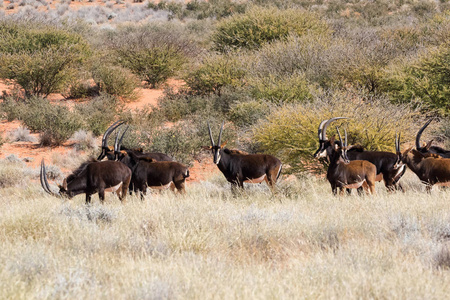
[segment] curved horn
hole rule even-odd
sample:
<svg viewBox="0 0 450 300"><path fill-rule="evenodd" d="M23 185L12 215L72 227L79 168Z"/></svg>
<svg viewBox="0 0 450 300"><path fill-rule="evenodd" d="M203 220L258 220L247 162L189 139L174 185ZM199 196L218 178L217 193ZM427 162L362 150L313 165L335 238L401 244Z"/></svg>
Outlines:
<svg viewBox="0 0 450 300"><path fill-rule="evenodd" d="M44 191L51 195L56 196L60 196L60 194L58 193L52 192L49 185L46 175L46 171L45 166L44 159L42 159L41 164L40 177L40 181Z"/></svg>
<svg viewBox="0 0 450 300"><path fill-rule="evenodd" d="M119 140L118 145L118 151L120 151L120 147L122 143L122 141L124 137L125 134L129 128L129 126L127 126Z"/></svg>
<svg viewBox="0 0 450 300"><path fill-rule="evenodd" d="M223 120L220 130L218 140L218 146L222 145L221 144L222 131L223 131L224 122Z"/></svg>
<svg viewBox="0 0 450 300"><path fill-rule="evenodd" d="M119 129L116 135L114 145L114 153L120 152L119 151L118 147L119 141L120 129Z"/></svg>
<svg viewBox="0 0 450 300"><path fill-rule="evenodd" d="M396 134L398 133L396 131L395 140L395 145L396 153L399 153L400 151L400 134Z"/></svg>
<svg viewBox="0 0 450 300"><path fill-rule="evenodd" d="M416 136L416 149L417 149L421 148L420 143L421 136L423 132L432 121L433 119L432 117L431 119L427 121L423 127L419 130Z"/></svg>
<svg viewBox="0 0 450 300"><path fill-rule="evenodd" d="M344 147L344 143L343 142L342 137L339 130L337 126L336 125L336 129L340 140L341 146L342 147Z"/></svg>
<svg viewBox="0 0 450 300"><path fill-rule="evenodd" d="M329 120L327 119L324 120L319 124L318 133L319 140L323 140L323 138L322 133L324 124Z"/></svg>
<svg viewBox="0 0 450 300"><path fill-rule="evenodd" d="M110 134L118 127L124 123L126 122L124 121L119 120L112 124L105 132L102 138L102 147L107 147L107 139L108 139Z"/></svg>
<svg viewBox="0 0 450 300"><path fill-rule="evenodd" d="M211 128L209 122L208 123L209 134L210 136L211 146L214 147L215 145L212 134Z"/></svg>
<svg viewBox="0 0 450 300"><path fill-rule="evenodd" d="M334 121L340 119L348 119L345 117L335 117L330 119L324 124L322 134L322 136L323 139L327 139L326 130L329 125Z"/></svg>

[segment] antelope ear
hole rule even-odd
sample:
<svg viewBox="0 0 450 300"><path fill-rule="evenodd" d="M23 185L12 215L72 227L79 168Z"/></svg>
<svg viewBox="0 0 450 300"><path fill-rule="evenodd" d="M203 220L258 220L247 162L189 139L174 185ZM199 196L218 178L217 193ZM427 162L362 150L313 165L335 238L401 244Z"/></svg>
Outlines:
<svg viewBox="0 0 450 300"><path fill-rule="evenodd" d="M226 141L220 145L221 148L225 147L225 146L227 143L227 141Z"/></svg>
<svg viewBox="0 0 450 300"><path fill-rule="evenodd" d="M125 156L129 155L128 154L125 150L120 150L122 151L118 152Z"/></svg>
<svg viewBox="0 0 450 300"><path fill-rule="evenodd" d="M67 182L66 177L63 181L63 182L62 186L64 190L67 190Z"/></svg>
<svg viewBox="0 0 450 300"><path fill-rule="evenodd" d="M425 146L426 150L429 150L432 144L433 140L430 140Z"/></svg>
<svg viewBox="0 0 450 300"><path fill-rule="evenodd" d="M200 147L204 150L211 150L212 148L212 146L202 146Z"/></svg>

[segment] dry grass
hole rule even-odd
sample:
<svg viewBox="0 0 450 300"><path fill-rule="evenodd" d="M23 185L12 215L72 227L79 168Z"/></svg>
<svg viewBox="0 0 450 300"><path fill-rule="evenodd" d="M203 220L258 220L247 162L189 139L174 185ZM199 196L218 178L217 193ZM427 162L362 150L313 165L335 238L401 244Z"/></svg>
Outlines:
<svg viewBox="0 0 450 300"><path fill-rule="evenodd" d="M450 235L449 192L437 190L428 195L411 174L402 180L408 189L407 193L387 194L381 184L377 185L378 196L333 198L327 182L310 177L292 182L281 182L279 195L271 197L266 186L260 185L253 186L234 198L221 176L206 182L188 185L188 195L181 196L165 193L148 196L145 203L131 196L125 205L109 193L105 205L100 205L96 195L92 206L86 208L83 195L69 201L61 201L45 194L37 183L21 190L10 188L0 189L0 233L2 244L0 251L0 298L19 299L49 298L108 299L184 299L239 298L244 299L267 298L330 298L347 299L366 298L445 299L450 292L448 246Z"/></svg>

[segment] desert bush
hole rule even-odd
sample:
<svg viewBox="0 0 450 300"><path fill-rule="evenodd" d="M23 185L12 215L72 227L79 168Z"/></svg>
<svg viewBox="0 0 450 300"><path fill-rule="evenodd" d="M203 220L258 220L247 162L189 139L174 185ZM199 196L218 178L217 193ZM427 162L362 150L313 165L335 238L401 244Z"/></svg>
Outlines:
<svg viewBox="0 0 450 300"><path fill-rule="evenodd" d="M17 186L23 186L30 178L30 173L27 169L26 165L20 160L17 162L13 161L9 161L5 159L0 161L0 188L12 187Z"/></svg>
<svg viewBox="0 0 450 300"><path fill-rule="evenodd" d="M156 23L137 26L125 26L119 29L115 34L108 37L107 43L108 47L114 51L118 58L118 62L124 67L129 69L135 74L140 77L154 87L158 84L165 82L165 80L176 73L186 61L189 56L194 55L197 50L191 42L183 28L173 26L169 26Z"/></svg>
<svg viewBox="0 0 450 300"><path fill-rule="evenodd" d="M14 130L9 133L9 139L13 142L34 142L36 141L35 137L31 136L30 134L30 130L25 127L21 127L23 126L20 127Z"/></svg>
<svg viewBox="0 0 450 300"><path fill-rule="evenodd" d="M136 100L138 96L136 89L139 85L139 80L132 72L127 69L123 68L119 66L105 65L101 65L94 68L92 72L93 78L97 85L100 92L102 92L118 97L124 98L130 100Z"/></svg>
<svg viewBox="0 0 450 300"><path fill-rule="evenodd" d="M407 105L392 105L387 98L367 96L363 93L352 91L343 92L335 91L316 96L313 102L291 105L285 105L276 109L263 120L254 125L252 138L259 146L261 150L275 154L283 161L291 166L293 171L301 170L312 163L312 154L318 145L317 128L322 120L337 116L347 117L345 126L349 135L349 144L359 144L368 150L374 150L393 151L395 132L401 133L403 142L409 142L413 140L418 129L415 124L422 124L424 116L417 110L413 110ZM333 128L329 127L328 138L334 134Z"/></svg>
<svg viewBox="0 0 450 300"><path fill-rule="evenodd" d="M448 100L450 96L450 49L449 44L445 44L437 48L431 49L420 55L411 61L406 61L402 64L393 66L387 71L387 75L383 83L383 91L387 92L395 103L408 103L418 99L429 107L436 110L443 115L448 115L450 112L450 104Z"/></svg>
<svg viewBox="0 0 450 300"><path fill-rule="evenodd" d="M266 43L275 40L285 38L291 34L303 35L307 33L312 34L326 34L331 32L326 22L322 20L319 16L313 13L297 9L293 9L281 10L273 7L267 8L263 8L255 6L244 14L237 14L225 19L218 24L216 31L213 35L212 39L216 50L224 52L230 49L240 48L255 49L260 47Z"/></svg>
<svg viewBox="0 0 450 300"><path fill-rule="evenodd" d="M66 141L77 130L83 125L79 115L70 111L66 107L58 105L53 105L43 98L34 96L24 100L24 101L21 105L21 110L19 117L27 127L34 131L40 131L40 141L42 145L59 145Z"/></svg>
<svg viewBox="0 0 450 300"><path fill-rule="evenodd" d="M85 150L94 149L97 147L97 143L95 138L92 133L93 132L88 132L84 130L77 130L70 139L72 141L75 143L74 146L76 150Z"/></svg>
<svg viewBox="0 0 450 300"><path fill-rule="evenodd" d="M249 101L243 101L237 102L232 105L228 115L229 120L239 127L245 127L253 125L261 119L264 119L270 111L270 106L266 102L259 100L251 100Z"/></svg>
<svg viewBox="0 0 450 300"><path fill-rule="evenodd" d="M91 80L84 79L80 79L76 78L75 81L70 84L70 86L69 91L65 94L63 95L67 98L78 99L82 99L90 97L98 96L100 91L99 90L99 86L95 84L93 84Z"/></svg>
<svg viewBox="0 0 450 300"><path fill-rule="evenodd" d="M95 136L102 135L115 118L116 114L117 114L120 107L118 104L118 100L115 97L105 94L94 98L89 101L75 105L75 112L80 115L83 122L83 126L82 126L85 130L92 131Z"/></svg>
<svg viewBox="0 0 450 300"><path fill-rule="evenodd" d="M248 83L250 87L252 96L257 99L263 99L275 103L284 103L303 102L308 101L312 97L311 93L312 87L306 79L304 74L296 74L281 76L276 76L269 74L258 78L250 77Z"/></svg>
<svg viewBox="0 0 450 300"><path fill-rule="evenodd" d="M221 92L224 87L240 87L244 85L244 80L245 71L239 58L235 56L227 55L208 55L203 58L202 62L184 77L184 79L193 93L205 95L213 93L220 96Z"/></svg>
<svg viewBox="0 0 450 300"><path fill-rule="evenodd" d="M76 74L75 67L79 66L89 54L89 46L80 35L63 30L41 25L32 25L16 24L12 22L3 21L0 25L0 77L15 80L25 91L26 95L38 95L47 96L51 93L61 91Z"/></svg>

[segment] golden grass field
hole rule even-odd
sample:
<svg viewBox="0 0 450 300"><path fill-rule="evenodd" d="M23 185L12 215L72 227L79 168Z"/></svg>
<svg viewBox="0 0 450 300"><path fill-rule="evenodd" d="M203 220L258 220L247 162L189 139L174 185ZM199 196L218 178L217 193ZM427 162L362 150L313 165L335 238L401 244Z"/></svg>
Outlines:
<svg viewBox="0 0 450 300"><path fill-rule="evenodd" d="M221 174L207 181L187 184L187 195L181 196L167 192L149 195L143 203L134 195L123 204L114 196L108 193L106 202L101 205L96 194L90 207L85 206L83 195L67 200L57 199L44 193L37 181L24 188L0 188L0 298L7 299L312 299L446 299L450 293L450 192L436 189L427 195L419 181L409 171L402 181L408 192L388 194L381 183L377 183L377 196L359 196L333 197L327 181L310 177L278 182L278 195L272 197L266 185L254 185L234 197Z"/></svg>

